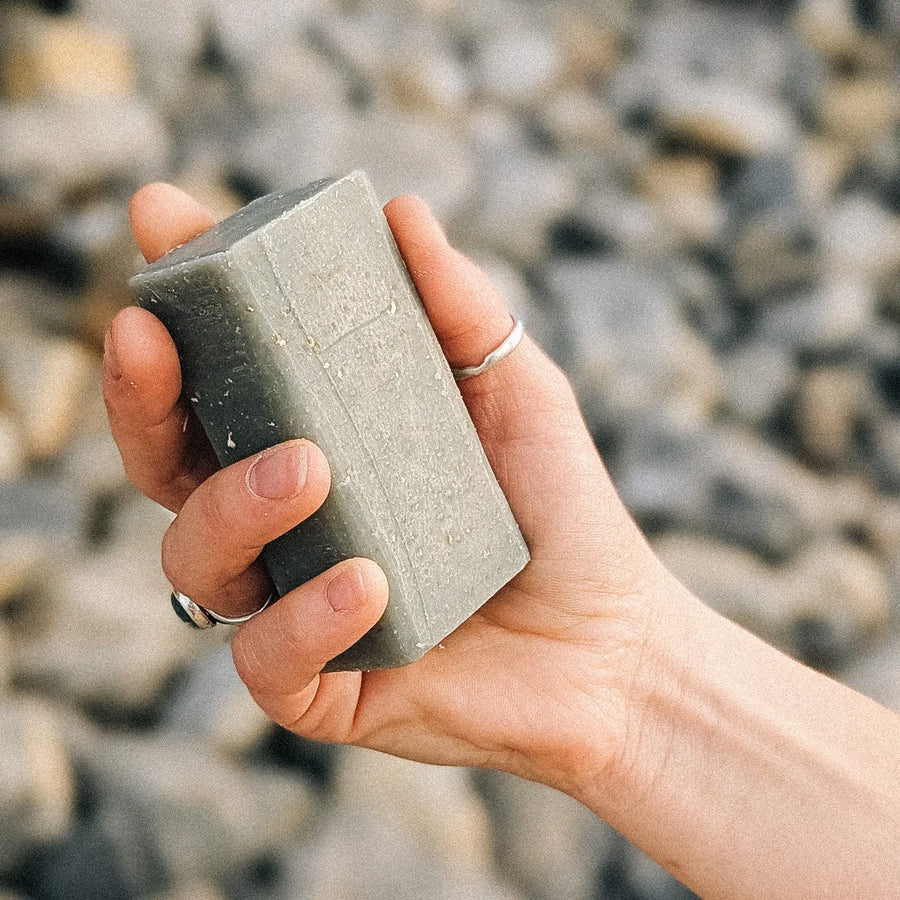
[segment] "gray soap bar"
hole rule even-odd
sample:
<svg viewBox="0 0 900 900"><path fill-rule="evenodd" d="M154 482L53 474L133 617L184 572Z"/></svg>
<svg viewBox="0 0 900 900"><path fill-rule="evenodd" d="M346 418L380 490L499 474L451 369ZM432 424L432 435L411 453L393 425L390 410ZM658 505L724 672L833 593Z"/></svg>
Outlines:
<svg viewBox="0 0 900 900"><path fill-rule="evenodd" d="M174 250L131 280L140 305L157 315L171 332L181 359L184 389L223 466L296 436L312 439L325 453L333 471L332 491L318 513L264 549L263 559L281 595L347 557L362 556L377 560L388 577L391 599L382 620L356 644L330 664L329 669L370 669L402 665L415 659L444 638L525 566L529 553L496 480L370 184L363 173L261 198L206 233Z"/></svg>

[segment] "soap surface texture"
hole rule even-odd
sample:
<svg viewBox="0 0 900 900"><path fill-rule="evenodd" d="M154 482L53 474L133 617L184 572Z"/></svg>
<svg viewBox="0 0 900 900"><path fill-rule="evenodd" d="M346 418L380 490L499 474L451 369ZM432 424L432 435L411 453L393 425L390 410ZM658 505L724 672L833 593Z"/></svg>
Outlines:
<svg viewBox="0 0 900 900"><path fill-rule="evenodd" d="M529 552L492 470L370 184L363 173L263 197L209 231L164 256L131 280L140 305L155 314L170 331L181 358L184 391L223 466L289 439L307 437L324 451L332 468L332 490L319 512L265 548L262 556L280 596L349 556L366 556L378 562L387 576L391 596L384 617L361 640L330 663L328 669L373 669L407 664L441 641L525 566Z"/></svg>

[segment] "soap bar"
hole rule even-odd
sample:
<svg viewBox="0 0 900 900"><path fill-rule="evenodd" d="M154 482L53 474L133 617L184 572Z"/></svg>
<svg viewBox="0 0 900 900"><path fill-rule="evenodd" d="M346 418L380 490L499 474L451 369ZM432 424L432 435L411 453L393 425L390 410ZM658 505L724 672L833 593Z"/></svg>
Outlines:
<svg viewBox="0 0 900 900"><path fill-rule="evenodd" d="M390 597L385 615L360 641L329 664L329 670L390 668L416 660L451 632L524 567L529 558L527 548L488 461L367 177L358 173L258 199L211 230L167 254L131 280L139 304L155 314L170 331L181 358L184 391L223 466L283 441L305 436L325 452L332 469L332 489L324 505L312 517L265 547L262 556L280 596L347 557L362 556L378 561L389 581Z"/></svg>

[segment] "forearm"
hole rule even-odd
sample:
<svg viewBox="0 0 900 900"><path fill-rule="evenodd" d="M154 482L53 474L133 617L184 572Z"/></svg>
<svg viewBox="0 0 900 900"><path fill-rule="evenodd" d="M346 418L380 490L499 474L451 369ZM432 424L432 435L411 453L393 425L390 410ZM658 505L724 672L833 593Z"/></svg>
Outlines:
<svg viewBox="0 0 900 900"><path fill-rule="evenodd" d="M655 622L629 689L629 707L634 711L614 778L586 786L580 799L705 898L900 897L900 717L776 651L718 615L678 587Z"/></svg>

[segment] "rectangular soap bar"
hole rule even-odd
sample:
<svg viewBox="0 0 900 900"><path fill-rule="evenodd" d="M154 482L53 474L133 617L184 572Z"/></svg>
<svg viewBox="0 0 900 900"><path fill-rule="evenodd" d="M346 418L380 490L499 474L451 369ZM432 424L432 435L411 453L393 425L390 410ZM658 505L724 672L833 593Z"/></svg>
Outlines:
<svg viewBox="0 0 900 900"><path fill-rule="evenodd" d="M450 633L523 568L529 559L527 548L488 461L367 177L358 173L261 198L206 233L167 254L130 281L140 305L157 315L170 331L181 358L184 389L223 466L289 439L305 436L325 452L334 476L330 495L318 513L264 549L263 559L281 596L341 560L358 555L375 559L387 575L391 595L384 617L363 638L329 665L329 669L371 669L402 665L415 660Z"/></svg>

